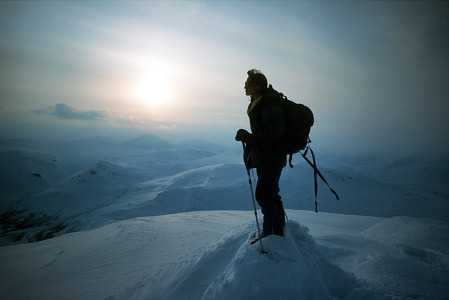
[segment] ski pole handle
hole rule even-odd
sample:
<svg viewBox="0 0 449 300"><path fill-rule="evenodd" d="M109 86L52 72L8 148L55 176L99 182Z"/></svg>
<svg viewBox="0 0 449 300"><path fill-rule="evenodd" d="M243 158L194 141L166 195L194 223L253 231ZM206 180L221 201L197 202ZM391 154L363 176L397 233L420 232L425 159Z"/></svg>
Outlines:
<svg viewBox="0 0 449 300"><path fill-rule="evenodd" d="M246 146L244 142L242 140L243 154L243 160L245 165L246 171L247 169L248 176L250 176L250 172L247 164L246 153Z"/></svg>

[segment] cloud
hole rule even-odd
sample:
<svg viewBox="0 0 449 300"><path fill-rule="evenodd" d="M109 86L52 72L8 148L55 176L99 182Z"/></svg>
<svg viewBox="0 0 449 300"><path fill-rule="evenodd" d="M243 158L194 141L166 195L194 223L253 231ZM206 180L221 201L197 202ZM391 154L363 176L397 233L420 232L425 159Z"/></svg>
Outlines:
<svg viewBox="0 0 449 300"><path fill-rule="evenodd" d="M50 115L55 116L60 119L66 119L87 120L101 120L106 119L107 115L105 111L91 110L79 110L69 106L69 105L62 103L39 110L34 110L35 113L46 114Z"/></svg>
<svg viewBox="0 0 449 300"><path fill-rule="evenodd" d="M173 125L169 125L161 124L157 127L160 129L165 130L174 130L178 129L178 126L174 124Z"/></svg>

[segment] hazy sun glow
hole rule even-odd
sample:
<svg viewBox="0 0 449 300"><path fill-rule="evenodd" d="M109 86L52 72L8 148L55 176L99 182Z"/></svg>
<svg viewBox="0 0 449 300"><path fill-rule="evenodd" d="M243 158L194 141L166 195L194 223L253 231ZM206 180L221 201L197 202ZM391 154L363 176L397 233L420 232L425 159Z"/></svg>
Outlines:
<svg viewBox="0 0 449 300"><path fill-rule="evenodd" d="M162 72L158 72L157 69L147 71L143 74L137 87L137 95L140 100L147 104L153 106L157 106L165 104L169 100L171 96L171 91L168 76Z"/></svg>

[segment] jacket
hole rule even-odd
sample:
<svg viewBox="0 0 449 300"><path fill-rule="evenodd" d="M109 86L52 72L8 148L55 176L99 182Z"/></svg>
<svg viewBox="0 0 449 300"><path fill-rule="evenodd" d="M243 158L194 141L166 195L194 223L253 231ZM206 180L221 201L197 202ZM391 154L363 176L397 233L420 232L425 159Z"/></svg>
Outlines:
<svg viewBox="0 0 449 300"><path fill-rule="evenodd" d="M286 164L286 156L280 144L280 139L285 129L285 119L282 105L279 100L280 94L272 89L268 89L268 93L261 98L252 100L248 107L248 115L252 134L250 139L247 143L247 158L251 167L284 167Z"/></svg>

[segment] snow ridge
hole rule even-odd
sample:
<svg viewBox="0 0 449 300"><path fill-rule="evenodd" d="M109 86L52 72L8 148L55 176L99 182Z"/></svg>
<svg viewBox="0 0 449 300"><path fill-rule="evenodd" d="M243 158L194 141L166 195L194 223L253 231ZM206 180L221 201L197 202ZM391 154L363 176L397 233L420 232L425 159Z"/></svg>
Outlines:
<svg viewBox="0 0 449 300"><path fill-rule="evenodd" d="M341 299L380 298L376 292L365 288L363 283L351 274L330 263L320 252L307 227L292 220L286 223L285 238L273 235L263 238L263 245L268 254L261 254L258 243L251 245L250 241L256 227L254 222L244 224L227 233L211 245L196 259L182 261L172 266L154 278L144 279L121 295L110 299L217 299Z"/></svg>

